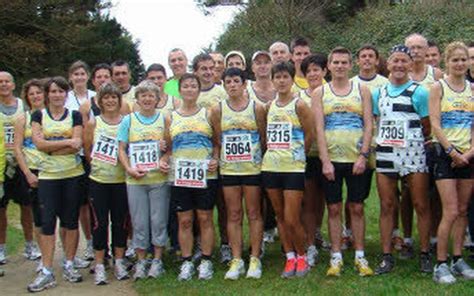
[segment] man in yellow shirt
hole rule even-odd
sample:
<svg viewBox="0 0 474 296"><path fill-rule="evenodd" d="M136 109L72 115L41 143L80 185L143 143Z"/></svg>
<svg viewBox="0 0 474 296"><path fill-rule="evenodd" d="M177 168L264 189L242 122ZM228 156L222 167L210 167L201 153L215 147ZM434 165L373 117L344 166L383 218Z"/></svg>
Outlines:
<svg viewBox="0 0 474 296"><path fill-rule="evenodd" d="M291 59L293 62L295 67L296 73L294 79L294 84L291 90L295 93L299 92L300 90L307 89L309 85L304 75L301 70L301 64L305 57L309 56L311 53L310 45L307 39L299 37L292 40L290 44Z"/></svg>

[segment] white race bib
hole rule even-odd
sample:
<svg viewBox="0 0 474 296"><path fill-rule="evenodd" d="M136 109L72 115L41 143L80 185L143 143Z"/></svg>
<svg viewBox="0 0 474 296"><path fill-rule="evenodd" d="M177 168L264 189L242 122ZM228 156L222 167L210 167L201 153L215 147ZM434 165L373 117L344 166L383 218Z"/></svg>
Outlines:
<svg viewBox="0 0 474 296"><path fill-rule="evenodd" d="M130 143L129 148L129 153L130 163L133 168L149 171L159 169L159 146L157 141L151 141L149 142L144 142Z"/></svg>
<svg viewBox="0 0 474 296"><path fill-rule="evenodd" d="M202 188L207 188L207 182L206 182L208 162L207 160L196 160L180 159L176 159L175 166L175 178L174 185L179 187Z"/></svg>
<svg viewBox="0 0 474 296"><path fill-rule="evenodd" d="M14 146L14 126L10 125L4 125L5 143L5 147L8 149L12 149Z"/></svg>
<svg viewBox="0 0 474 296"><path fill-rule="evenodd" d="M232 135L224 135L223 144L224 153L224 157L225 161L230 162L244 162L252 160L252 155L251 153L252 149L251 138L251 134L236 134Z"/></svg>
<svg viewBox="0 0 474 296"><path fill-rule="evenodd" d="M292 124L288 122L272 122L267 125L267 149L272 150L286 150L291 148L292 134Z"/></svg>
<svg viewBox="0 0 474 296"><path fill-rule="evenodd" d="M118 156L118 143L116 139L112 137L109 137L105 135L99 135L93 147L92 153L91 157L96 160L104 162L115 166L117 164Z"/></svg>
<svg viewBox="0 0 474 296"><path fill-rule="evenodd" d="M376 143L382 146L399 147L406 147L407 143L407 132L408 122L400 120L380 120L379 127L377 139Z"/></svg>

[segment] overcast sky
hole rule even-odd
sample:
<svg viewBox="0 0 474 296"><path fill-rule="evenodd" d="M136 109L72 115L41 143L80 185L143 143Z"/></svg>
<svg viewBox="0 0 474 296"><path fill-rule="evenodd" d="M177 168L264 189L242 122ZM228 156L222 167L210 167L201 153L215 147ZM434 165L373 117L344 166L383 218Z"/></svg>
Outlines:
<svg viewBox="0 0 474 296"><path fill-rule="evenodd" d="M193 0L111 0L114 6L111 10L111 15L117 18L120 23L131 33L135 40L140 40L140 53L145 66L158 62L167 66L167 56L170 49L178 47L184 49L190 60L204 48L215 42L218 36L225 31L225 27L231 20L239 8L232 6L225 6L214 9L213 13L207 16L198 8Z"/></svg>

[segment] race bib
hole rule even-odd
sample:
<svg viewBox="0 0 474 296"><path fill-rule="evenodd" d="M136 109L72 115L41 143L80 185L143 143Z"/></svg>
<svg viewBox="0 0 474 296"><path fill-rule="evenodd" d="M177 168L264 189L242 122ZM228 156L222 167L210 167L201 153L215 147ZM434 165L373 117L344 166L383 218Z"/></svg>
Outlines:
<svg viewBox="0 0 474 296"><path fill-rule="evenodd" d="M130 163L133 168L149 171L159 169L159 149L157 141L152 141L150 142L146 142L130 143L129 148L129 153Z"/></svg>
<svg viewBox="0 0 474 296"><path fill-rule="evenodd" d="M14 146L14 126L10 125L4 125L5 143L5 147L8 149L12 149Z"/></svg>
<svg viewBox="0 0 474 296"><path fill-rule="evenodd" d="M175 163L175 178L174 185L179 187L202 188L207 188L206 176L207 178L207 160L197 160L177 159Z"/></svg>
<svg viewBox="0 0 474 296"><path fill-rule="evenodd" d="M96 160L104 162L115 166L117 164L118 156L118 144L116 139L114 138L103 135L99 135L99 136L94 145L93 148L91 157Z"/></svg>
<svg viewBox="0 0 474 296"><path fill-rule="evenodd" d="M252 156L251 151L252 151L251 138L251 134L237 134L233 135L224 135L224 157L225 161L230 162L244 162L252 160Z"/></svg>
<svg viewBox="0 0 474 296"><path fill-rule="evenodd" d="M407 143L407 121L395 120L381 120L380 122L377 139L376 143L382 146L401 147L406 147Z"/></svg>
<svg viewBox="0 0 474 296"><path fill-rule="evenodd" d="M267 125L267 149L272 150L285 150L290 149L291 145L292 138L291 133L292 135L292 124L287 122L274 122Z"/></svg>

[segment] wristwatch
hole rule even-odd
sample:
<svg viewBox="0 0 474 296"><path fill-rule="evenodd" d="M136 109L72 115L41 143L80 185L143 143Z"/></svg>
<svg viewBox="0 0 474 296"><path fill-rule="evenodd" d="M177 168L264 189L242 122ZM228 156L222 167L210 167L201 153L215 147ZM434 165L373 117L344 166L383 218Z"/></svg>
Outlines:
<svg viewBox="0 0 474 296"><path fill-rule="evenodd" d="M455 147L452 145L449 146L449 147L445 149L445 152L448 156L454 149L455 151Z"/></svg>
<svg viewBox="0 0 474 296"><path fill-rule="evenodd" d="M370 155L370 152L362 152L361 150L360 155L361 155L365 158L368 159Z"/></svg>

